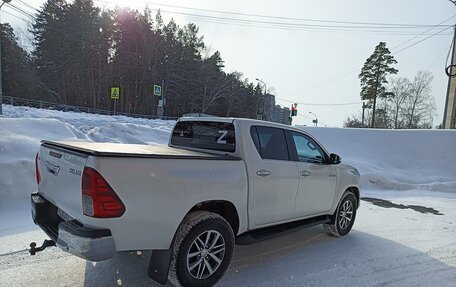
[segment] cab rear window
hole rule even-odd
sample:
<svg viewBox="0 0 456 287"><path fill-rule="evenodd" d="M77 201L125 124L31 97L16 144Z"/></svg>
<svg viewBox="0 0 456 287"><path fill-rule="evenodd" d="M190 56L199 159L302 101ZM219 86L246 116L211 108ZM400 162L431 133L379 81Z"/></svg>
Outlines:
<svg viewBox="0 0 456 287"><path fill-rule="evenodd" d="M227 152L233 152L236 150L235 131L233 123L201 121L179 121L174 128L171 140L171 144L173 145L204 149Z"/></svg>

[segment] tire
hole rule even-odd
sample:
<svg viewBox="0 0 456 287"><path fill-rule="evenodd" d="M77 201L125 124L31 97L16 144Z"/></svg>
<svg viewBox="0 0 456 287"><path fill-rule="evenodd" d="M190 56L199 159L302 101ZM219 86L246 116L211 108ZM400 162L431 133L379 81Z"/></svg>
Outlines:
<svg viewBox="0 0 456 287"><path fill-rule="evenodd" d="M212 286L221 279L229 267L234 249L234 236L232 228L226 220L218 214L202 211L196 211L188 214L181 223L176 233L173 249L173 255L170 267L170 273L169 278L170 282L177 286L194 287Z"/></svg>
<svg viewBox="0 0 456 287"><path fill-rule="evenodd" d="M323 226L326 233L332 236L339 237L347 235L350 231L354 223L356 217L357 207L357 200L355 196L352 192L348 191L343 195L341 200L334 215L334 224L324 224Z"/></svg>

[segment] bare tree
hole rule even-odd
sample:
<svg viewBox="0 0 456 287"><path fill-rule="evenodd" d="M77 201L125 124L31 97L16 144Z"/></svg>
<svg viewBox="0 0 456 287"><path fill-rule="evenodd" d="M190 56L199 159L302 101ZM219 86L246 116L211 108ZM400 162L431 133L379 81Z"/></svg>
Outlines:
<svg viewBox="0 0 456 287"><path fill-rule="evenodd" d="M401 116L404 108L404 104L410 96L411 88L411 83L407 78L403 77L395 78L390 80L390 92L394 94L394 96L391 100L391 108L393 115L394 122L393 123L393 127L396 129L403 127L405 124Z"/></svg>
<svg viewBox="0 0 456 287"><path fill-rule="evenodd" d="M376 128L415 129L429 129L433 127L433 119L436 114L436 110L435 101L431 93L432 91L431 85L433 78L432 74L427 71L419 71L412 81L404 77L393 78L389 80L388 90L386 92L392 97L383 97L379 104L374 124ZM360 116L354 116L347 118L344 122L344 127L355 127L359 126ZM365 118L367 122L372 121L373 111L368 109Z"/></svg>
<svg viewBox="0 0 456 287"><path fill-rule="evenodd" d="M431 94L431 85L433 78L432 74L427 71L419 71L410 85L410 93L404 104L404 114L406 122L406 128L432 128L433 118L436 112L435 100Z"/></svg>

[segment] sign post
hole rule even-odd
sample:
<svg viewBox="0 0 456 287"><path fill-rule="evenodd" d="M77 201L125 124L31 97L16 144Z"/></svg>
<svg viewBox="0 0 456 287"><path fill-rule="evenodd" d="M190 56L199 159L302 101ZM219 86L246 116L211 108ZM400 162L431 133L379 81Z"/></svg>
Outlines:
<svg viewBox="0 0 456 287"><path fill-rule="evenodd" d="M111 87L111 99L115 100L114 101L114 116L116 113L116 107L117 101L120 97L120 88L118 87Z"/></svg>
<svg viewBox="0 0 456 287"><path fill-rule="evenodd" d="M154 96L161 97L161 98L159 101L157 108L157 117L158 115L161 119L164 115L164 112L166 104L166 99L164 91L165 82L166 81L162 80L161 85L155 84L154 85Z"/></svg>

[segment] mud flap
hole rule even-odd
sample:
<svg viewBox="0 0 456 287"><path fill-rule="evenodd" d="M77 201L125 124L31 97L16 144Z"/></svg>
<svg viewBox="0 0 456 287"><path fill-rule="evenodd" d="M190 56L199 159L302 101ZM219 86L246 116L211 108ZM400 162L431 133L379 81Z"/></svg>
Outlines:
<svg viewBox="0 0 456 287"><path fill-rule="evenodd" d="M155 281L163 285L167 283L170 264L172 254L172 250L170 249L168 250L153 250L151 256L148 268L148 276Z"/></svg>

